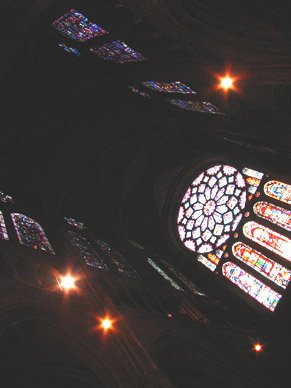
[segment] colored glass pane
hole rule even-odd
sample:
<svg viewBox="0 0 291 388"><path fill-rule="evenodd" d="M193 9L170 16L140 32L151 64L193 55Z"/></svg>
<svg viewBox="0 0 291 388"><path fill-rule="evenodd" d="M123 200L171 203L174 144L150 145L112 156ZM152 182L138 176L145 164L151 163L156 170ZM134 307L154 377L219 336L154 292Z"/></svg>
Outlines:
<svg viewBox="0 0 291 388"><path fill-rule="evenodd" d="M0 238L7 240L9 240L9 238L6 227L3 215L3 214L0 210Z"/></svg>
<svg viewBox="0 0 291 388"><path fill-rule="evenodd" d="M2 192L0 192L0 200L5 203L7 202L14 203L13 198L12 196L7 195Z"/></svg>
<svg viewBox="0 0 291 388"><path fill-rule="evenodd" d="M241 289L260 303L270 310L274 311L279 301L282 296L248 273L242 269L238 266L231 262L228 262L222 265L222 272L224 276Z"/></svg>
<svg viewBox="0 0 291 388"><path fill-rule="evenodd" d="M138 274L135 270L125 259L121 254L121 253L104 241L98 240L97 243L98 247L103 251L110 260L112 264L116 267L118 272L121 274L128 276L128 277L139 278Z"/></svg>
<svg viewBox="0 0 291 388"><path fill-rule="evenodd" d="M143 97L150 98L151 98L150 94L147 93L143 91L141 91L137 88L134 86L128 86L128 87L133 93L138 94Z"/></svg>
<svg viewBox="0 0 291 388"><path fill-rule="evenodd" d="M183 288L178 285L171 277L167 275L167 273L156 264L152 259L148 258L148 263L166 280L175 288L181 291L184 291Z"/></svg>
<svg viewBox="0 0 291 388"><path fill-rule="evenodd" d="M73 9L72 9L61 17L53 22L52 25L56 30L66 37L75 40L79 42L83 42L88 40L97 36L103 35L107 33L103 28L93 23L89 22L85 16Z"/></svg>
<svg viewBox="0 0 291 388"><path fill-rule="evenodd" d="M166 83L164 82L146 81L141 84L153 90L155 90L161 92L173 93L192 94L196 94L196 92L189 87L182 83L178 81Z"/></svg>
<svg viewBox="0 0 291 388"><path fill-rule="evenodd" d="M206 295L190 280L183 274L179 271L172 265L166 261L165 260L161 260L161 261L163 264L165 266L181 281L192 291L197 295L204 296Z"/></svg>
<svg viewBox="0 0 291 388"><path fill-rule="evenodd" d="M240 215L245 206L246 199L245 182L241 174L233 167L226 165L219 165L210 168L198 176L187 190L184 196L179 209L177 220L179 236L184 245L191 250L200 253L210 253L215 249L220 247L230 236L229 232L233 229L237 227L241 219ZM238 186L241 189L237 190Z"/></svg>
<svg viewBox="0 0 291 388"><path fill-rule="evenodd" d="M282 182L276 181L273 180L266 183L264 187L265 194L273 198L291 205L291 185L286 184Z"/></svg>
<svg viewBox="0 0 291 388"><path fill-rule="evenodd" d="M243 174L244 174L250 177L256 178L260 180L263 178L264 174L264 173L259 172L255 170L249 168L245 168L242 170Z"/></svg>
<svg viewBox="0 0 291 388"><path fill-rule="evenodd" d="M104 60L109 61L115 63L122 64L130 62L138 62L146 60L143 55L137 52L128 46L123 42L119 40L109 43L107 43L100 47L94 47L90 49L96 55Z"/></svg>
<svg viewBox="0 0 291 388"><path fill-rule="evenodd" d="M55 253L50 244L41 226L36 222L32 219L24 215L16 213L12 213L11 215L14 226L18 237L19 243L34 249L40 249L48 252L52 254L56 254Z"/></svg>
<svg viewBox="0 0 291 388"><path fill-rule="evenodd" d="M78 229L83 230L88 228L81 222L76 221L75 219L71 218L64 217L64 219L69 225L77 228Z"/></svg>
<svg viewBox="0 0 291 388"><path fill-rule="evenodd" d="M286 210L280 207L279 207L267 202L257 202L253 207L254 212L257 216L265 219L289 231L291 231L291 211Z"/></svg>
<svg viewBox="0 0 291 388"><path fill-rule="evenodd" d="M291 262L291 240L284 236L264 226L253 221L249 221L251 222L246 223L243 228L243 232L247 238L248 238L266 248L279 255L285 259Z"/></svg>
<svg viewBox="0 0 291 388"><path fill-rule="evenodd" d="M214 270L215 272L216 266L215 264L214 264L202 255L198 255L198 256L197 260L213 272Z"/></svg>
<svg viewBox="0 0 291 388"><path fill-rule="evenodd" d="M291 271L274 261L270 259L256 250L241 242L238 242L233 245L232 250L233 253L236 258L242 261L252 268L280 286L286 288L291 278Z"/></svg>
<svg viewBox="0 0 291 388"><path fill-rule="evenodd" d="M188 110L193 111L204 113L219 114L224 114L216 106L209 102L201 102L188 100L174 99L170 99L169 102L174 105L180 108Z"/></svg>
<svg viewBox="0 0 291 388"><path fill-rule="evenodd" d="M76 247L80 254L83 259L85 260L86 264L95 267L102 269L106 269L107 271L108 267L107 266L99 255L93 248L88 240L84 237L72 231L68 231L69 237L73 245Z"/></svg>
<svg viewBox="0 0 291 388"><path fill-rule="evenodd" d="M256 178L250 177L249 176L246 180L247 183L253 186L257 186L255 187L259 186L259 185L261 181L261 180Z"/></svg>
<svg viewBox="0 0 291 388"><path fill-rule="evenodd" d="M62 43L58 43L59 47L63 48L66 52L71 53L77 56L81 56L81 54L77 49L66 45L67 44Z"/></svg>

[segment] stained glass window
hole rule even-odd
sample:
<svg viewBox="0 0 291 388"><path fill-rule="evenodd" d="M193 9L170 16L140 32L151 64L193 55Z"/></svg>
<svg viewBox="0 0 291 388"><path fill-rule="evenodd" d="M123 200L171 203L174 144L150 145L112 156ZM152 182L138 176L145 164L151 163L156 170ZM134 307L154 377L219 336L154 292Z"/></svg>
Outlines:
<svg viewBox="0 0 291 388"><path fill-rule="evenodd" d="M14 203L13 198L12 196L7 195L2 192L0 192L0 200L5 203L7 202Z"/></svg>
<svg viewBox="0 0 291 388"><path fill-rule="evenodd" d="M238 259L242 261L252 268L280 286L286 288L288 284L291 279L291 271L274 261L270 259L256 250L241 242L238 242L233 245L232 249L234 256Z"/></svg>
<svg viewBox="0 0 291 388"><path fill-rule="evenodd" d="M81 53L75 48L69 46L63 43L58 43L58 46L64 49L66 52L71 53L77 56L81 56Z"/></svg>
<svg viewBox="0 0 291 388"><path fill-rule="evenodd" d="M197 257L198 262L200 262L209 269L213 272L213 270L214 272L217 266L210 261L202 255L198 255L198 259Z"/></svg>
<svg viewBox="0 0 291 388"><path fill-rule="evenodd" d="M171 264L164 260L161 260L162 263L181 281L192 291L197 295L204 296L206 295L191 281L184 275L180 272L174 267Z"/></svg>
<svg viewBox="0 0 291 388"><path fill-rule="evenodd" d="M84 223L74 220L76 219L64 217L64 219L69 225L78 228L76 229L84 230L88 228L84 225Z"/></svg>
<svg viewBox="0 0 291 388"><path fill-rule="evenodd" d="M241 289L260 303L270 310L274 311L282 295L276 292L254 277L242 269L238 266L231 262L228 262L222 265L222 272L224 276Z"/></svg>
<svg viewBox="0 0 291 388"><path fill-rule="evenodd" d="M48 252L52 254L56 254L55 253L50 244L41 226L36 222L32 219L24 215L16 213L12 213L11 215L14 226L18 237L19 243L34 249L40 249Z"/></svg>
<svg viewBox="0 0 291 388"><path fill-rule="evenodd" d="M80 253L81 257L85 260L86 264L95 267L102 269L106 269L107 271L108 267L107 266L99 255L94 249L88 240L84 237L72 231L68 231L69 237L73 245L77 248Z"/></svg>
<svg viewBox="0 0 291 388"><path fill-rule="evenodd" d="M291 262L291 240L284 236L264 226L253 221L249 221L251 222L246 223L243 228L243 232L247 238L248 238L266 248L279 255L285 259Z"/></svg>
<svg viewBox="0 0 291 388"><path fill-rule="evenodd" d="M9 238L6 227L3 215L3 214L0 210L0 238L7 240L9 240Z"/></svg>
<svg viewBox="0 0 291 388"><path fill-rule="evenodd" d="M286 210L280 207L279 207L267 202L257 202L253 207L254 212L257 216L267 220L289 231L291 231L291 211Z"/></svg>
<svg viewBox="0 0 291 388"><path fill-rule="evenodd" d="M196 92L189 87L182 83L178 81L168 83L162 82L148 81L146 81L141 84L153 90L155 90L161 92L173 93L192 94L196 94Z"/></svg>
<svg viewBox="0 0 291 388"><path fill-rule="evenodd" d="M72 9L61 17L53 22L52 25L59 32L66 37L75 40L79 42L83 42L88 40L97 36L103 35L107 33L103 28L93 23L89 22L85 16L73 9Z"/></svg>
<svg viewBox="0 0 291 388"><path fill-rule="evenodd" d="M138 94L143 97L150 98L152 97L147 93L143 91L141 91L137 88L134 86L128 86L130 90L134 93Z"/></svg>
<svg viewBox="0 0 291 388"><path fill-rule="evenodd" d="M217 165L200 174L192 183L185 194L179 209L177 222L180 239L187 248L195 252L202 253L211 252L223 245L230 236L231 231L234 231L241 219L241 213L246 204L246 184L241 174L233 167L226 165Z"/></svg>
<svg viewBox="0 0 291 388"><path fill-rule="evenodd" d="M117 269L119 273L133 278L139 278L139 276L135 269L133 268L117 250L104 241L98 240L97 243L98 247L109 257L111 262Z"/></svg>
<svg viewBox="0 0 291 388"><path fill-rule="evenodd" d="M176 99L170 99L169 102L174 105L180 108L193 111L205 113L218 114L224 114L216 106L209 102L202 102L186 100Z"/></svg>
<svg viewBox="0 0 291 388"><path fill-rule="evenodd" d="M257 178L259 180L263 179L264 173L259 172L255 170L248 168L245 167L243 170L243 174L244 174L250 177Z"/></svg>
<svg viewBox="0 0 291 388"><path fill-rule="evenodd" d="M273 180L266 183L264 187L265 194L273 198L291 205L291 185L285 184L285 183Z"/></svg>
<svg viewBox="0 0 291 388"><path fill-rule="evenodd" d="M138 62L146 60L143 55L137 52L128 46L123 42L119 40L109 43L107 43L100 47L94 47L90 49L96 55L104 60L109 61L115 63L122 64L130 62Z"/></svg>
<svg viewBox="0 0 291 388"><path fill-rule="evenodd" d="M159 273L163 276L165 280L169 281L172 286L177 289L181 291L183 291L183 290L172 278L167 275L165 271L160 268L152 259L148 258L148 263Z"/></svg>

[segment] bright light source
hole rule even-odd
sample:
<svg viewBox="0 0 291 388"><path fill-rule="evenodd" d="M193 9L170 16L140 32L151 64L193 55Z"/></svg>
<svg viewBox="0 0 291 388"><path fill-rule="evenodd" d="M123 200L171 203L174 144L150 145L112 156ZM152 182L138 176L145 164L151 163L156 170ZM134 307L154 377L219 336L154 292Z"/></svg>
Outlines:
<svg viewBox="0 0 291 388"><path fill-rule="evenodd" d="M262 350L262 346L260 344L256 344L254 348L257 352L260 352Z"/></svg>
<svg viewBox="0 0 291 388"><path fill-rule="evenodd" d="M69 290L75 288L75 283L74 285L75 279L69 275L66 276L61 278L61 287L68 291Z"/></svg>
<svg viewBox="0 0 291 388"><path fill-rule="evenodd" d="M104 329L108 329L111 328L112 324L110 320L108 319L106 319L102 321L102 325Z"/></svg>
<svg viewBox="0 0 291 388"><path fill-rule="evenodd" d="M221 81L221 87L225 89L228 89L232 87L232 83L233 83L232 79L227 76L228 77L223 78Z"/></svg>

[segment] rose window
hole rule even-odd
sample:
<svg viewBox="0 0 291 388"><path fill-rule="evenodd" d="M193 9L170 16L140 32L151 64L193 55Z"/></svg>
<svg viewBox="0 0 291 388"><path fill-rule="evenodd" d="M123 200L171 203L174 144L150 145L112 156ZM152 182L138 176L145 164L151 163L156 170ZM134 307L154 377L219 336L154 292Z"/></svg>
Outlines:
<svg viewBox="0 0 291 388"><path fill-rule="evenodd" d="M195 252L201 253L210 252L219 247L230 237L230 233L236 229L242 217L242 211L245 207L246 201L246 185L243 176L233 167L226 165L217 165L200 174L192 183L185 194L179 209L177 222L179 235L181 240L186 247Z"/></svg>

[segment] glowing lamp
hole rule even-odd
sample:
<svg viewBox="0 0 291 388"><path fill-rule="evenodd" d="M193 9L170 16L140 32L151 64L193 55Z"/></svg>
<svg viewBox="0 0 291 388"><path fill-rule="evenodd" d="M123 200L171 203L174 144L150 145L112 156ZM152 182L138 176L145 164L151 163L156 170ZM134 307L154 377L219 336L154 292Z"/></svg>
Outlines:
<svg viewBox="0 0 291 388"><path fill-rule="evenodd" d="M262 350L262 346L260 344L256 344L254 348L257 352L260 352Z"/></svg>
<svg viewBox="0 0 291 388"><path fill-rule="evenodd" d="M111 328L112 324L110 320L108 319L106 319L102 321L102 324L103 328L107 330L107 329Z"/></svg>
<svg viewBox="0 0 291 388"><path fill-rule="evenodd" d="M222 79L221 82L221 87L225 89L228 89L232 87L232 82L233 82L231 78L227 77L226 77Z"/></svg>
<svg viewBox="0 0 291 388"><path fill-rule="evenodd" d="M71 289L75 288L75 283L74 285L75 279L69 275L68 275L64 277L62 277L61 282L61 284L62 288L66 290L67 291Z"/></svg>

